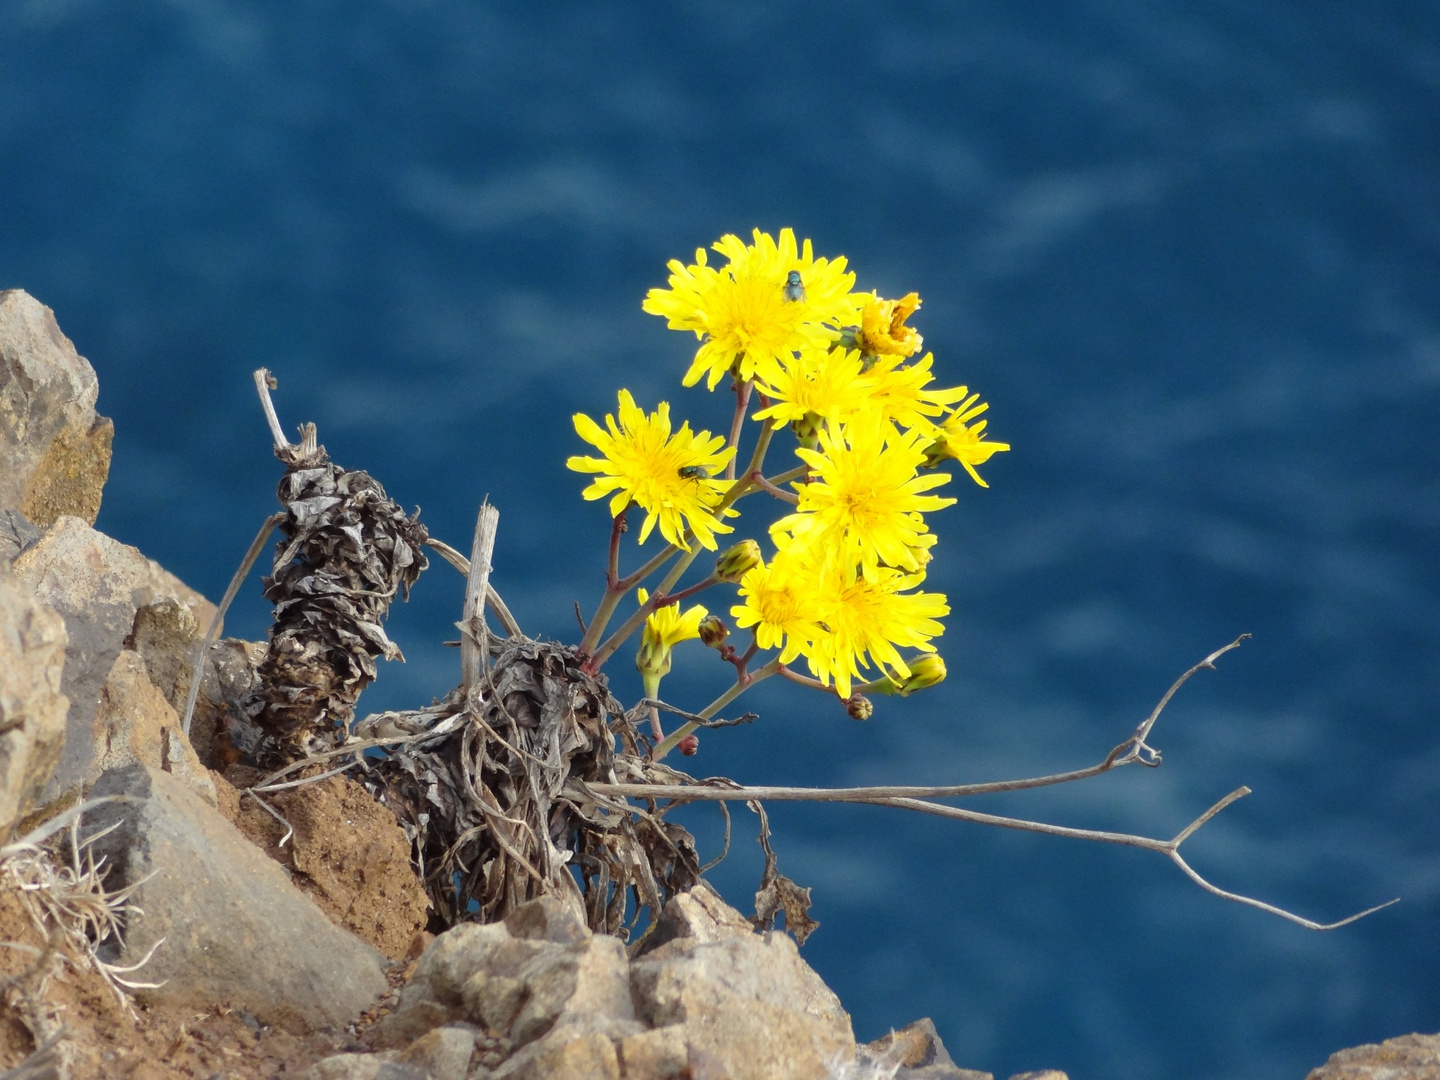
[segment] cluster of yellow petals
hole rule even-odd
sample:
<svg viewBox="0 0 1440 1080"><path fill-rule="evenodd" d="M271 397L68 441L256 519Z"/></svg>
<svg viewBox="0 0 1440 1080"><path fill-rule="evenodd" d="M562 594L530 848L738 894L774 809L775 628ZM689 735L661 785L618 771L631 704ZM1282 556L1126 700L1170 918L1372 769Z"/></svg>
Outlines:
<svg viewBox="0 0 1440 1080"><path fill-rule="evenodd" d="M984 404L965 387L934 387L933 354L919 355L924 339L908 321L922 303L914 291L895 301L853 291L855 279L844 258L815 258L811 242L784 228L776 238L756 228L752 243L728 234L712 245L720 266L699 248L692 262L670 261L668 287L651 289L641 307L676 329L694 332L700 343L681 381L713 390L727 375L739 387L748 383L762 399L755 418L777 429L789 424L800 439L794 511L770 526L773 557L738 569L738 601L730 610L737 624L786 665L803 658L816 679L847 699L857 685L878 679L919 687L944 677L933 643L949 610L946 596L921 589L935 540L925 516L957 501L933 492L951 479L934 467L953 459L983 488L977 468L1009 445L985 439ZM671 428L668 403L646 415L622 389L617 413L602 426L577 413L574 428L601 456L569 458L570 469L600 474L584 491L586 499L609 497L612 516L633 503L647 511L640 541L656 526L667 541L688 551L690 539L714 550L716 533L731 531L719 518L732 482L717 479L736 451L720 436ZM658 679L675 643L696 637L705 609L667 605L646 618L639 666ZM901 649L920 652L925 676L914 675Z"/></svg>
<svg viewBox="0 0 1440 1080"><path fill-rule="evenodd" d="M854 320L859 306L851 292L855 274L846 271L846 259L815 259L810 239L798 246L792 229L781 230L778 242L768 234L754 229L754 243L748 245L734 235L723 236L712 248L728 260L724 267L710 267L705 249L697 249L693 265L671 260L669 287L650 289L641 307L645 312L665 317L670 328L693 331L702 342L682 383L693 387L703 376L712 390L727 373L743 382L755 378L769 382L795 353L810 348L827 348L836 336L836 328ZM799 279L790 285L792 273Z"/></svg>
<svg viewBox="0 0 1440 1080"><path fill-rule="evenodd" d="M861 347L868 353L878 356L897 356L902 358L914 355L922 347L923 339L915 329L906 325L906 320L922 305L918 293L912 292L898 300L870 299L862 308L860 334Z"/></svg>
<svg viewBox="0 0 1440 1080"><path fill-rule="evenodd" d="M576 433L600 450L602 457L571 456L566 467L579 472L600 474L581 494L589 501L611 496L610 513L615 518L633 502L647 512L638 538L643 544L657 524L664 540L688 552L690 536L711 551L718 547L713 534L733 531L715 517L715 510L731 483L711 478L723 472L734 452L722 436L691 432L687 420L678 431L672 431L668 403L662 401L654 412L647 414L637 406L628 390L618 391L618 413L605 416L605 429L581 412L573 416Z"/></svg>

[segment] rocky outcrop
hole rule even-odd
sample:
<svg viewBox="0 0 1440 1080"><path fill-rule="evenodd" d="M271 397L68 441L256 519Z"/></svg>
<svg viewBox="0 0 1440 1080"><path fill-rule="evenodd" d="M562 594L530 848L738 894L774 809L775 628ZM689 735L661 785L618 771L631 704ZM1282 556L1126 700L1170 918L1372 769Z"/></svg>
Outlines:
<svg viewBox="0 0 1440 1080"><path fill-rule="evenodd" d="M63 617L68 637L62 689L70 701L65 742L59 762L42 795L42 804L70 798L98 777L102 767L97 748L97 724L106 683L135 626L137 613L158 601L170 601L190 609L196 627L208 627L216 609L205 598L134 549L99 532L79 518L66 516L60 518L14 558L13 573L30 595Z"/></svg>
<svg viewBox="0 0 1440 1080"><path fill-rule="evenodd" d="M0 837L34 805L59 761L64 740L69 702L60 687L67 640L63 619L24 590L4 564L0 562Z"/></svg>
<svg viewBox="0 0 1440 1080"><path fill-rule="evenodd" d="M1342 1050L1332 1054L1325 1064L1310 1071L1305 1080L1440 1080L1440 1034L1408 1034L1376 1044L1367 1044Z"/></svg>
<svg viewBox="0 0 1440 1080"><path fill-rule="evenodd" d="M0 507L16 509L37 526L45 527L67 514L94 524L110 464L113 423L95 412L99 384L95 372L60 329L51 310L21 290L0 291Z"/></svg>
<svg viewBox="0 0 1440 1080"><path fill-rule="evenodd" d="M138 991L142 1000L205 1006L223 1001L247 1010L261 1021L295 1031L340 1026L352 1020L388 988L380 955L329 921L280 869L189 787L165 771L134 762L106 772L91 790L92 797L119 796L125 801L99 807L87 817L84 835L95 837L94 851L111 862L110 888L131 890L131 902L142 914L130 920L116 963L126 967L155 952L144 968L143 981L160 985Z"/></svg>

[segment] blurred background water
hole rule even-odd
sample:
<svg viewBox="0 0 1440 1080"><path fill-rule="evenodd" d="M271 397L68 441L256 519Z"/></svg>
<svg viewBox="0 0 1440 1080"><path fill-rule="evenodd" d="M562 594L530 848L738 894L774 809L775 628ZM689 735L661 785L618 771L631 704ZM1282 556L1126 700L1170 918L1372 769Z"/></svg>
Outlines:
<svg viewBox="0 0 1440 1080"><path fill-rule="evenodd" d="M607 519L563 461L581 450L569 416L612 411L617 387L719 428L726 402L677 385L694 343L638 309L666 264L727 232L792 225L824 254L849 256L864 288L924 296L918 323L945 385L965 382L991 402L991 436L1013 443L934 525L942 539L930 582L950 595L946 684L857 724L797 688L765 684L757 726L708 735L694 770L765 783L967 782L1075 767L1098 760L1133 728L1178 673L1245 630L1255 639L1185 688L1156 729L1166 763L979 807L1165 837L1242 782L1256 790L1188 842L1190 862L1218 883L1327 920L1400 894L1401 905L1327 935L1207 896L1156 855L859 808L772 807L782 871L814 888L819 930L804 951L850 1009L862 1040L929 1014L958 1062L999 1074L1051 1065L1085 1078L1299 1078L1337 1047L1440 1027L1440 724L1440 411L1440 10L1427 3L1288 0L699 4L0 0L0 287L23 287L47 304L101 377L100 410L116 420L115 460L99 524L215 598L272 502L278 472L248 372L269 365L286 426L312 419L338 462L372 471L439 536L465 549L480 498L502 510L495 582L531 633L575 640L574 601L589 611L598 595ZM361 710L418 705L454 685L459 578L438 564L391 625L410 662L385 668ZM740 811L735 851L713 878L743 908L759 874L751 821ZM227 628L262 637L269 617L253 580ZM690 664L693 705L706 701L724 673ZM616 684L638 694L622 658ZM713 846L713 816L694 823Z"/></svg>

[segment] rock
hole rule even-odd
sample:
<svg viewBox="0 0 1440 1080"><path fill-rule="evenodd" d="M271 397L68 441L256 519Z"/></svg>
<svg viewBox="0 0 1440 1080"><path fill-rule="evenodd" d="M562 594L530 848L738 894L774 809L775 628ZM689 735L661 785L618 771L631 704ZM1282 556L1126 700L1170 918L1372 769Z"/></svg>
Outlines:
<svg viewBox="0 0 1440 1080"><path fill-rule="evenodd" d="M1067 1074L1059 1070L1045 1069L1025 1072L1012 1075L1008 1080L1068 1080Z"/></svg>
<svg viewBox="0 0 1440 1080"><path fill-rule="evenodd" d="M32 808L58 764L64 742L69 703L61 688L67 635L62 617L29 596L4 566L0 564L0 838L7 835L12 824Z"/></svg>
<svg viewBox="0 0 1440 1080"><path fill-rule="evenodd" d="M209 773L179 729L179 719L170 704L148 678L145 665L139 653L123 649L113 664L102 688L94 723L94 753L85 781L92 783L105 770L137 762L171 773L212 805L217 803L216 787Z"/></svg>
<svg viewBox="0 0 1440 1080"><path fill-rule="evenodd" d="M30 522L17 510L0 507L0 565L8 567L21 552L41 537L42 531Z"/></svg>
<svg viewBox="0 0 1440 1080"><path fill-rule="evenodd" d="M868 1044L860 1050L859 1058L870 1062L896 1068L895 1080L994 1080L991 1073L959 1068L945 1048L930 1018L923 1018ZM1045 1080L1063 1080L1063 1074L1052 1076L1036 1073L1035 1078L1045 1075Z"/></svg>
<svg viewBox="0 0 1440 1080"><path fill-rule="evenodd" d="M627 1080L673 1080L686 1072L689 1063L683 1025L670 1025L629 1036L621 1040L618 1048L621 1070Z"/></svg>
<svg viewBox="0 0 1440 1080"><path fill-rule="evenodd" d="M1332 1054L1325 1064L1314 1069L1307 1075L1306 1080L1440 1080L1440 1034L1423 1034L1414 1033L1387 1040L1379 1044L1367 1044L1342 1050Z"/></svg>
<svg viewBox="0 0 1440 1080"><path fill-rule="evenodd" d="M626 1024L638 1031L631 998L628 964L623 945L617 938L595 934L579 954L567 950L559 955L543 954L516 972L528 992L509 1029L501 1032L521 1047L558 1025L590 1031L603 1027L607 1034L618 1034Z"/></svg>
<svg viewBox="0 0 1440 1080"><path fill-rule="evenodd" d="M279 844L287 829L252 799L241 800L236 824L246 836L279 863L296 871L292 879L331 920L392 959L400 958L425 922L430 900L411 862L411 844L389 807L375 801L358 782L342 775L263 796L288 823L293 833L282 848Z"/></svg>
<svg viewBox="0 0 1440 1080"><path fill-rule="evenodd" d="M834 995L800 957L793 941L777 931L698 944L682 953L671 952L681 941L675 940L631 966L631 985L638 1018L654 1028L683 1022L690 1051L702 1053L734 1080L779 1077L826 1077L831 1064L853 1058L854 1042L849 1018Z"/></svg>
<svg viewBox="0 0 1440 1080"><path fill-rule="evenodd" d="M487 967L491 953L502 946L515 944L504 924L484 925L465 922L436 937L421 956L409 981L403 990L395 1010L380 1020L375 1029L380 1045L395 1046L409 1042L432 1029L466 1016L466 1003L461 989L470 978ZM543 948L533 943L521 943L534 954Z"/></svg>
<svg viewBox="0 0 1440 1080"><path fill-rule="evenodd" d="M324 1058L312 1065L303 1075L305 1080L432 1080L424 1067L392 1061L387 1054L342 1053Z"/></svg>
<svg viewBox="0 0 1440 1080"><path fill-rule="evenodd" d="M388 988L378 954L338 928L286 879L284 872L185 785L169 773L138 763L105 772L91 794L127 796L128 804L100 806L86 821L85 834L94 836L115 822L121 825L95 842L95 855L107 857L110 867L109 888L134 888L132 900L144 914L127 927L124 948L113 962L133 965L163 938L148 964L131 978L164 985L138 992L139 1000L202 1010L219 1002L248 1010L263 1022L292 1030L337 1027L353 1019Z"/></svg>
<svg viewBox="0 0 1440 1080"><path fill-rule="evenodd" d="M579 1032L566 1028L556 1028L541 1039L521 1049L491 1074L494 1080L555 1080L572 1077L587 1080L620 1080L619 1060L614 1043L606 1035L595 1032Z"/></svg>
<svg viewBox="0 0 1440 1080"><path fill-rule="evenodd" d="M51 310L21 290L0 290L0 508L16 509L38 526L47 527L63 515L73 515L92 525L98 514L111 457L114 424L94 411L99 385L93 369L60 330Z"/></svg>
<svg viewBox="0 0 1440 1080"><path fill-rule="evenodd" d="M715 941L730 937L748 937L755 933L755 927L736 911L728 906L708 883L701 881L691 889L674 897L663 909L652 928L638 944L634 959L649 955L673 941L682 942L673 951L681 951L699 943Z"/></svg>
<svg viewBox="0 0 1440 1080"><path fill-rule="evenodd" d="M545 895L514 910L504 921L511 935L518 939L553 942L559 944L584 944L591 936L588 928L569 907L556 898Z"/></svg>
<svg viewBox="0 0 1440 1080"><path fill-rule="evenodd" d="M400 1063L422 1068L432 1080L466 1080L476 1040L476 1030L465 1026L449 1025L429 1032L398 1053L396 1060Z"/></svg>
<svg viewBox="0 0 1440 1080"><path fill-rule="evenodd" d="M62 517L35 542L22 551L12 564L16 577L40 600L63 617L69 638L61 688L70 700L66 737L59 765L41 795L42 805L72 796L95 775L92 768L95 754L94 723L103 685L132 631L138 609L163 597L173 599L191 609L197 626L208 626L215 609L202 597L136 550L99 533L77 517Z"/></svg>

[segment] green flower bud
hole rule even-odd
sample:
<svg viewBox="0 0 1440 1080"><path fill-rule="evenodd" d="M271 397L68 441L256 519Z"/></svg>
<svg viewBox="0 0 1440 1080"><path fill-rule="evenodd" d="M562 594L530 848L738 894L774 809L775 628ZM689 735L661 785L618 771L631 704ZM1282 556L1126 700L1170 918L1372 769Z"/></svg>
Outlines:
<svg viewBox="0 0 1440 1080"><path fill-rule="evenodd" d="M937 654L927 653L910 662L911 676L901 682L897 692L902 697L940 683L946 678L947 673L945 663Z"/></svg>
<svg viewBox="0 0 1440 1080"><path fill-rule="evenodd" d="M758 543L752 539L747 539L734 545L717 558L715 569L716 576L719 580L736 584L746 572L762 563L762 552Z"/></svg>
<svg viewBox="0 0 1440 1080"><path fill-rule="evenodd" d="M802 447L813 449L818 446L818 434L825 423L824 418L813 412L806 412L803 417L791 421L789 426Z"/></svg>
<svg viewBox="0 0 1440 1080"><path fill-rule="evenodd" d="M718 616L711 614L701 620L699 626L699 636L702 643L711 648L717 648L727 639L729 632L728 626L724 620Z"/></svg>

